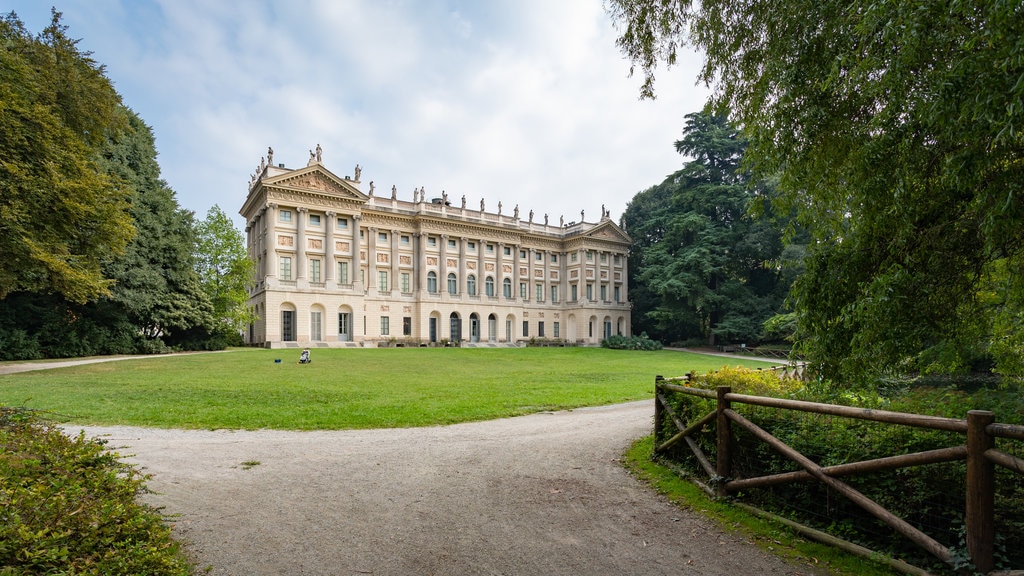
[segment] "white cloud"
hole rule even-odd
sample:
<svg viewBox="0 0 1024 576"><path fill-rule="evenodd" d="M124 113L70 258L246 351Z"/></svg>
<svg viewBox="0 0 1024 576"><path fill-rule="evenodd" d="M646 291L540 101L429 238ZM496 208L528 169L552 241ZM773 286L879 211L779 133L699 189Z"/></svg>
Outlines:
<svg viewBox="0 0 1024 576"><path fill-rule="evenodd" d="M202 215L215 203L233 214L245 199L249 177L270 145L275 148L275 162L301 167L317 142L323 146L325 164L340 176L349 175L357 162L364 167L364 183L374 179L379 191L397 185L400 197L411 198L413 187L425 186L431 195L446 190L455 200L465 194L471 207L484 198L490 211L501 201L507 214L518 203L522 212L576 220L582 208L592 221L604 203L616 219L632 196L682 165L671 144L680 137L684 115L702 107L707 92L694 87L697 58L659 74L657 101L638 101L640 78L627 78L629 65L615 49L615 31L599 0L496 0L492 2L343 0L307 0L299 2L207 2L203 0L68 0L61 8L72 35L104 65L124 99L154 129L164 177L176 191L181 205ZM49 10L31 0L18 0L12 7L34 32L49 20Z"/></svg>

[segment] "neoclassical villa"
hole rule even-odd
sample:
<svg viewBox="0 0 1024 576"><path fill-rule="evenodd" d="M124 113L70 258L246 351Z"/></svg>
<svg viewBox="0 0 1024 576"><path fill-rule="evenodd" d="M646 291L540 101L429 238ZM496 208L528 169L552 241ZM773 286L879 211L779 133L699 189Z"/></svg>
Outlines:
<svg viewBox="0 0 1024 576"><path fill-rule="evenodd" d="M517 206L510 214L486 211L482 199L477 210L468 208L465 198L451 203L445 194L430 199L423 188L415 189L412 201L398 199L395 186L386 195L377 195L373 181L364 192L358 164L352 177L338 177L322 163L319 145L305 167L294 169L274 164L272 148L251 180L248 195L240 211L246 222L248 252L257 266L249 301L259 317L244 336L249 344L273 348L399 345L492 345L521 343L533 339L597 346L609 334L630 334L630 306L627 299L627 254L631 240L603 209L598 222L561 222L557 225L535 221L532 211L524 221Z"/></svg>

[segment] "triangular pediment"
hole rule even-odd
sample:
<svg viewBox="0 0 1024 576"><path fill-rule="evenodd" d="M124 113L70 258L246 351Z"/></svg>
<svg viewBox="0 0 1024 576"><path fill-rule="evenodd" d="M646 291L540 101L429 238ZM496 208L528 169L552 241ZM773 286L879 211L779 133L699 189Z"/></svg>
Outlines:
<svg viewBox="0 0 1024 576"><path fill-rule="evenodd" d="M346 179L340 178L318 163L303 168L268 178L263 179L261 183L264 188L270 187L303 192L321 194L363 202L367 201L368 197L358 190L356 184Z"/></svg>
<svg viewBox="0 0 1024 576"><path fill-rule="evenodd" d="M582 237L611 241L615 242L632 243L631 239L620 227L610 220L605 220L587 231L581 234Z"/></svg>

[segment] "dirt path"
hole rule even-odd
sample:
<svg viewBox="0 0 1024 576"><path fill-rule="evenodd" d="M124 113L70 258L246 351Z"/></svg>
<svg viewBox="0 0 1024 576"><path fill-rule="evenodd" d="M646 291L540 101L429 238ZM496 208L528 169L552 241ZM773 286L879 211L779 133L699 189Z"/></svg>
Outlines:
<svg viewBox="0 0 1024 576"><path fill-rule="evenodd" d="M174 530L203 569L214 575L521 575L660 575L809 574L809 568L790 566L736 536L725 534L704 519L676 508L629 476L617 460L631 441L650 431L653 407L650 401L440 427L388 430L320 432L163 430L121 427L85 429L89 436L105 436L113 447L153 475L147 500L174 517Z"/></svg>

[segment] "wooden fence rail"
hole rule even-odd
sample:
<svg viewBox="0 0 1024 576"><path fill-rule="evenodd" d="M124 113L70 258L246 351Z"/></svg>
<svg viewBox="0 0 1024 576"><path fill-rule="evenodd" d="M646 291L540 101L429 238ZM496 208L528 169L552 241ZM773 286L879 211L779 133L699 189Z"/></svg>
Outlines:
<svg viewBox="0 0 1024 576"><path fill-rule="evenodd" d="M967 550L976 568L985 574L993 570L994 564L995 523L994 519L995 465L1024 475L1024 459L995 449L995 437L1024 441L1024 426L996 423L993 412L972 409L964 420L732 393L730 387L724 386L710 391L672 383L689 381L690 376L668 379L657 376L655 382L655 454L662 453L682 441L687 445L710 480L703 488L713 495L725 496L745 489L816 480L844 496L935 557L948 564L953 564L953 551L896 515L840 479L844 476L941 462L966 461L966 536ZM733 403L774 408L952 432L965 435L965 444L915 453L822 467L732 409ZM741 427L801 467L800 471L738 479L732 478L731 446L733 425ZM690 423L683 422L672 408L665 395L672 392L715 400L716 409ZM712 422L716 423L716 453L713 462L703 451L693 437ZM679 431L663 442L658 438L667 417Z"/></svg>

